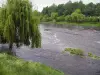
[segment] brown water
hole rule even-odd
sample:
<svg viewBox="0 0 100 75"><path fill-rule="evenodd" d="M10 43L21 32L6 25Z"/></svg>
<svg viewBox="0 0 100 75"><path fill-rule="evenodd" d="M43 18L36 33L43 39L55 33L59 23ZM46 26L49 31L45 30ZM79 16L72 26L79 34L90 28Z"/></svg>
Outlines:
<svg viewBox="0 0 100 75"><path fill-rule="evenodd" d="M86 56L87 54L87 52L91 52L96 55L100 56L100 31L93 30L89 29L85 29L82 27L72 27L66 28L66 26L50 25L45 25L41 24L40 26L40 30L42 35L42 48L40 49L32 49L28 47L24 46L18 49L13 49L16 51L16 55L26 60L30 60L36 62L40 62L47 65L52 67L58 70L60 70L64 72L65 74L74 75L100 75L100 60L94 60L90 58L82 58L78 56L72 56L67 53L63 54L61 52L67 47L78 48L82 49L85 53Z"/></svg>

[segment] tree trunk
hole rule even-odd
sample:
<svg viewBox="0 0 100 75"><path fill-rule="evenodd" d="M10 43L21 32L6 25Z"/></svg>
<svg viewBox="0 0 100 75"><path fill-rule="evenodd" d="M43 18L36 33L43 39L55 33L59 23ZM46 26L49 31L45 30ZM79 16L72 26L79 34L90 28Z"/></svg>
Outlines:
<svg viewBox="0 0 100 75"><path fill-rule="evenodd" d="M14 55L14 53L12 49L13 48L13 44L11 43L9 43L9 50L8 54Z"/></svg>
<svg viewBox="0 0 100 75"><path fill-rule="evenodd" d="M9 50L12 51L12 46L13 46L11 42L9 45Z"/></svg>

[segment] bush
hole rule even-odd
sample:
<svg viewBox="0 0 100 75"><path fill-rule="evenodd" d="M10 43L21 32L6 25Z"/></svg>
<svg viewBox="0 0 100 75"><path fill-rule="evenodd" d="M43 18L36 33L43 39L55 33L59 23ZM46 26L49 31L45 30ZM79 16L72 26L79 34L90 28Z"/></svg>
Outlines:
<svg viewBox="0 0 100 75"><path fill-rule="evenodd" d="M65 21L70 22L72 21L72 19L71 15L69 15L65 17Z"/></svg>
<svg viewBox="0 0 100 75"><path fill-rule="evenodd" d="M65 21L65 20L64 16L59 16L58 18L57 16L57 21L60 22L61 21Z"/></svg>
<svg viewBox="0 0 100 75"><path fill-rule="evenodd" d="M99 22L99 17L91 16L90 17L86 17L85 20L85 22Z"/></svg>
<svg viewBox="0 0 100 75"><path fill-rule="evenodd" d="M75 9L75 13L74 11L71 15L66 16L65 19L67 22L78 22L76 23L84 22L85 16L85 14L84 16L78 8L76 11Z"/></svg>

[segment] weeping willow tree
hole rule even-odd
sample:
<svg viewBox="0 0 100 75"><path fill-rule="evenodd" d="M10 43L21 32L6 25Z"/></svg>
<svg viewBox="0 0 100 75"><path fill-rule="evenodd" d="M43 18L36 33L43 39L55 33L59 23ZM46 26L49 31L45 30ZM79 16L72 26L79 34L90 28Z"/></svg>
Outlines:
<svg viewBox="0 0 100 75"><path fill-rule="evenodd" d="M38 17L33 15L32 5L29 0L7 0L6 4L2 6L2 8L0 10L0 31L1 31L0 35L1 43L9 43L9 48L12 49L14 43L15 45L16 43L17 48L18 47L24 44L25 45L29 46L30 44L32 48L36 48L41 47L41 37L40 32L38 26L39 22L39 18ZM3 40L5 41L2 41Z"/></svg>

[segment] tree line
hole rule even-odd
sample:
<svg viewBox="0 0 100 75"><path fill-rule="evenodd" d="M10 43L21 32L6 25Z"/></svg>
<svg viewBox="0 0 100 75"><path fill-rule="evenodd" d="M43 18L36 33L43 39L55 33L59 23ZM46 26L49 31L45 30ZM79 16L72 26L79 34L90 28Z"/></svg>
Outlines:
<svg viewBox="0 0 100 75"><path fill-rule="evenodd" d="M92 3L86 4L85 4L81 1L72 3L71 1L67 2L66 4L62 4L56 5L54 4L50 6L48 6L44 8L43 9L41 13L42 14L41 19L43 21L53 21L51 20L55 21L53 20L57 21L61 21L74 22L100 22L100 3L95 4L91 2Z"/></svg>

